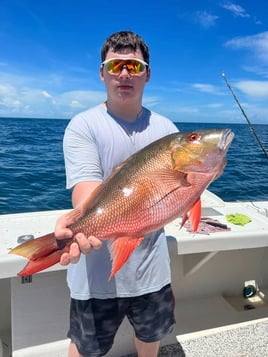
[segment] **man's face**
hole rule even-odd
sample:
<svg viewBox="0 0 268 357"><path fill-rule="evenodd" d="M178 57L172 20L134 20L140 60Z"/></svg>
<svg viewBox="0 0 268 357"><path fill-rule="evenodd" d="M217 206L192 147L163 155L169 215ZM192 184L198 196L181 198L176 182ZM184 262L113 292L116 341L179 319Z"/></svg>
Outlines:
<svg viewBox="0 0 268 357"><path fill-rule="evenodd" d="M131 74L128 70L124 65L118 73L109 73L105 66L101 66L100 71L100 76L101 80L105 83L107 91L108 97L110 100L119 101L130 101L137 100L141 101L142 96L145 84L149 81L150 75L150 69L147 65L142 72L135 74ZM116 52L109 50L106 56L106 61L112 58L129 59L135 58L144 61L142 54L140 50L134 52L130 49L126 48Z"/></svg>

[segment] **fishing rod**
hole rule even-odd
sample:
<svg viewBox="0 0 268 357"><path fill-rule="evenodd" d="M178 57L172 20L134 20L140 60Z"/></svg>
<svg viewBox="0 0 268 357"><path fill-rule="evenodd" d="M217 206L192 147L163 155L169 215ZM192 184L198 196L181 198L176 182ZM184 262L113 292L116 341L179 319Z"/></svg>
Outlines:
<svg viewBox="0 0 268 357"><path fill-rule="evenodd" d="M226 77L224 72L222 72L222 77L223 77L225 81L227 86L231 92L242 113L246 120L250 129L255 137L266 158L268 158L268 154L261 142L261 141L258 136L248 117L245 112L240 103Z"/></svg>

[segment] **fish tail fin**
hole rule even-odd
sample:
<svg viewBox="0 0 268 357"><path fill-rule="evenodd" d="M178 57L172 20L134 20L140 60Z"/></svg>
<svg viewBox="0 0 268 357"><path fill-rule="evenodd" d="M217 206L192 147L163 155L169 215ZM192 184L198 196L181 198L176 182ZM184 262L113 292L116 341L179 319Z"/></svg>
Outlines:
<svg viewBox="0 0 268 357"><path fill-rule="evenodd" d="M30 259L28 263L25 266L18 274L18 276L25 276L32 275L52 266L58 263L63 252L62 250L56 250L47 256L38 258L34 260Z"/></svg>
<svg viewBox="0 0 268 357"><path fill-rule="evenodd" d="M61 250L58 246L54 233L51 233L46 235L23 243L12 249L8 254L13 254L21 256L29 259L29 261L22 271L17 274L21 276L31 275L38 272L43 270L59 262L61 255L65 249L65 243Z"/></svg>

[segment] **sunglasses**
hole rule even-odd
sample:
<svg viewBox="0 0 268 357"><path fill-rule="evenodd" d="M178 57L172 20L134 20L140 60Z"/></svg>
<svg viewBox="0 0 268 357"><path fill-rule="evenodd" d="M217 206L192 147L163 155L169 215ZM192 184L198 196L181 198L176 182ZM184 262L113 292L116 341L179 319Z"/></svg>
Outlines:
<svg viewBox="0 0 268 357"><path fill-rule="evenodd" d="M125 58L126 59L118 58L112 58L104 61L102 64L110 74L119 74L124 68L128 70L129 74L134 75L138 74L143 72L148 64L144 61L139 59L133 58L129 59Z"/></svg>

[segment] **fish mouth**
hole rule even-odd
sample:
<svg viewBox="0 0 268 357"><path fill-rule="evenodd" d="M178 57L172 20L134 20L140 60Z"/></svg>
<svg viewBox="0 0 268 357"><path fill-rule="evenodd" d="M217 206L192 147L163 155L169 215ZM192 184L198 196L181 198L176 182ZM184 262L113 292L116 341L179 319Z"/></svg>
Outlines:
<svg viewBox="0 0 268 357"><path fill-rule="evenodd" d="M221 176L226 165L227 161L226 157L225 156L234 138L234 134L229 128L222 130L221 136L219 142L217 146L217 151L215 152L212 151L207 157L206 159L206 163L204 163L204 173L207 172L212 172L216 173L215 179Z"/></svg>
<svg viewBox="0 0 268 357"><path fill-rule="evenodd" d="M226 152L228 150L234 138L234 133L229 129L225 129L222 134L221 141L220 139L218 147L221 151Z"/></svg>

